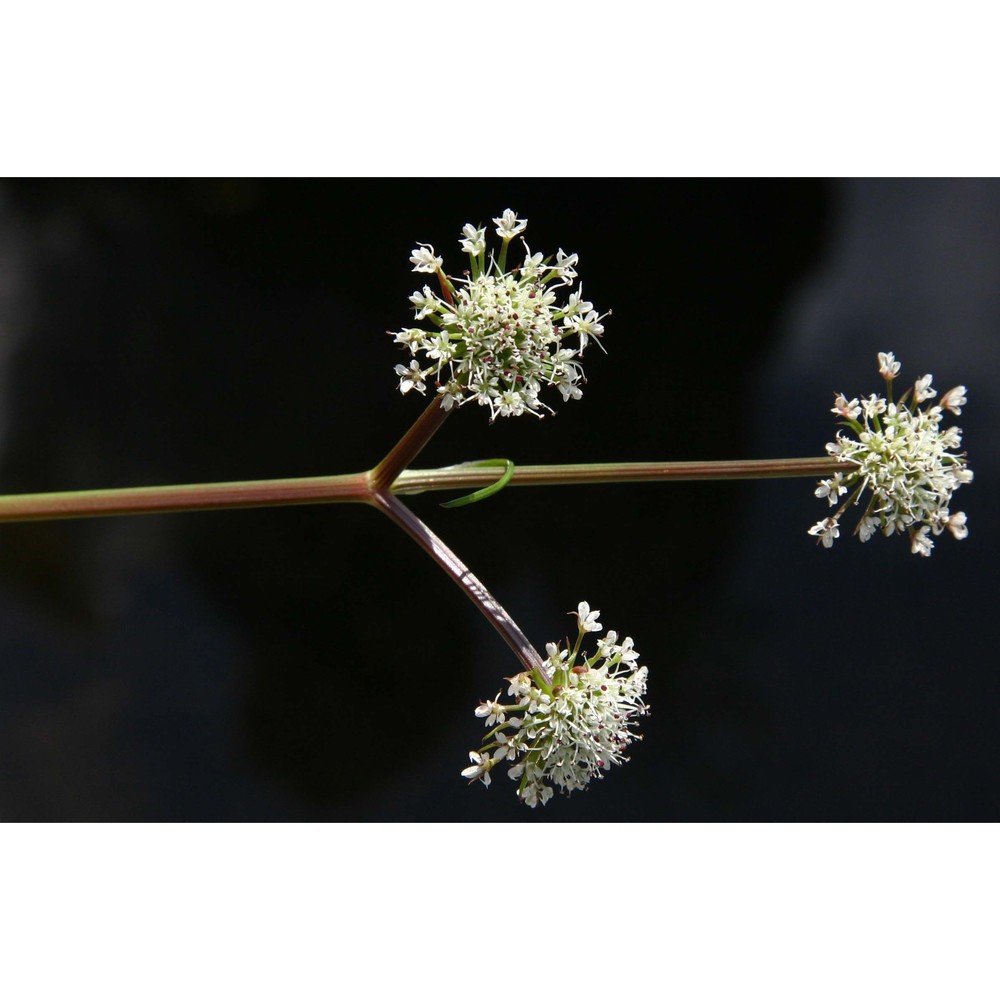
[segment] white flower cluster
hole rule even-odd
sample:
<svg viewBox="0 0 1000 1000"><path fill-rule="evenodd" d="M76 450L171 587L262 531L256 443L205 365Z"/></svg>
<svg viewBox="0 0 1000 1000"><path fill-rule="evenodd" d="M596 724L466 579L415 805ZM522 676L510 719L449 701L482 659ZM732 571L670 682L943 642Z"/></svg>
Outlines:
<svg viewBox="0 0 1000 1000"><path fill-rule="evenodd" d="M586 787L592 778L600 778L611 766L628 760L623 751L632 741L642 739L632 731L638 717L649 713L642 698L646 691L647 667L637 665L638 655L629 636L619 643L617 632L611 631L597 642L596 650L589 658L580 650L585 635L602 630L598 612L582 601L577 609L578 635L572 650L548 643L546 665L550 677L537 670L510 677L508 696L515 700L510 704L501 704L499 691L495 699L481 704L475 712L489 728L480 750L469 753L472 765L461 772L464 777L490 785L490 772L499 762L510 761L508 776L518 782L517 794L529 807L547 803L557 787L566 794Z"/></svg>
<svg viewBox="0 0 1000 1000"><path fill-rule="evenodd" d="M879 353L879 370L887 384L887 398L874 394L860 400L837 394L832 412L843 418L842 424L857 436L838 430L835 441L826 446L828 453L851 468L819 483L814 495L840 507L808 531L828 548L839 535L839 519L849 505L857 505L867 490L872 495L855 530L863 543L879 531L887 536L908 531L912 553L929 557L934 545L933 537L947 529L959 540L968 535L964 512L949 512L953 494L961 485L973 481L973 472L967 467L965 454L954 451L961 445L961 430L956 427L940 428L945 409L958 416L966 402L966 386L957 386L944 394L937 405L922 405L937 396L930 375L921 376L896 404L892 399L892 386L901 366L892 353Z"/></svg>
<svg viewBox="0 0 1000 1000"><path fill-rule="evenodd" d="M591 302L583 300L582 284L559 305L555 287L571 288L576 278L577 255L557 251L554 262L524 245L525 257L521 266L505 271L509 242L526 229L527 221L509 209L493 221L501 241L499 257L486 258L486 230L466 223L459 244L469 256L470 268L465 278L452 280L442 270L443 261L429 244L420 244L410 257L414 272L437 275L439 291L427 285L410 296L417 321L425 320L434 329L406 328L389 334L413 356L408 366L395 365L401 393L414 389L424 394L427 382L433 379L445 410L474 401L489 408L491 419L553 410L538 398L543 386L554 386L565 400L580 398L584 375L579 360L591 338L599 343L607 313L599 315Z"/></svg>

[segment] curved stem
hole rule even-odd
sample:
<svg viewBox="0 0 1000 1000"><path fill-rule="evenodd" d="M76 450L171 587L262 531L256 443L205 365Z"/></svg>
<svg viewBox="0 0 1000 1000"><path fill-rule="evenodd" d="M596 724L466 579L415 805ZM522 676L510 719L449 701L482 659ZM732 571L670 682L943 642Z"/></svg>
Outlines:
<svg viewBox="0 0 1000 1000"><path fill-rule="evenodd" d="M540 656L509 614L448 546L394 495L384 491L377 491L373 497L373 504L398 525L428 553L479 609L508 644L528 671L537 670L548 679L548 673Z"/></svg>

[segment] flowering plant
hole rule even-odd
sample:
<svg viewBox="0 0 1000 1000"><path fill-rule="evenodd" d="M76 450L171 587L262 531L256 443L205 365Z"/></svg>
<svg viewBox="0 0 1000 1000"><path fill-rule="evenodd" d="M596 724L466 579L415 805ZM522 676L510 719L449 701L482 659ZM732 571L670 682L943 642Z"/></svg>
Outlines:
<svg viewBox="0 0 1000 1000"><path fill-rule="evenodd" d="M968 534L965 513L951 510L953 494L972 479L957 427L941 428L945 410L958 416L967 401L964 385L948 390L936 405L931 375L922 376L896 402L892 388L901 366L890 352L878 355L887 394L858 399L836 394L833 410L843 425L823 458L754 461L613 463L517 467L507 458L427 470L414 469L411 464L449 416L471 401L488 408L491 419L552 410L540 393L554 387L565 400L581 398L584 379L580 358L592 339L600 345L604 318L576 287L578 256L558 251L554 258L532 252L525 242L522 262L508 270L509 245L528 225L509 208L494 220L500 251L487 257L485 228L466 223L459 242L470 262L465 278L451 278L431 244L419 243L410 257L414 272L436 276L438 289L425 285L409 298L421 327L407 327L391 335L411 355L408 365L395 365L400 392L424 395L431 380L436 388L424 411L377 466L364 472L312 478L99 490L0 497L0 522L289 504L350 502L367 504L390 518L434 560L486 617L509 646L523 668L508 678L507 703L498 694L474 710L489 730L461 775L488 786L495 766L505 762L520 799L531 807L550 801L556 789L566 793L582 789L624 760L639 719L646 714L647 667L639 665L632 638L610 631L585 652L584 641L603 630L598 612L582 601L576 610L577 636L573 644L548 643L543 658L504 608L459 558L401 499L410 493L473 488L477 491L445 506L482 500L504 487L611 482L823 476L815 494L837 510L808 531L828 548L838 536L841 516L869 496L856 530L864 542L878 530L888 535L908 532L912 551L926 557L944 529L961 539Z"/></svg>

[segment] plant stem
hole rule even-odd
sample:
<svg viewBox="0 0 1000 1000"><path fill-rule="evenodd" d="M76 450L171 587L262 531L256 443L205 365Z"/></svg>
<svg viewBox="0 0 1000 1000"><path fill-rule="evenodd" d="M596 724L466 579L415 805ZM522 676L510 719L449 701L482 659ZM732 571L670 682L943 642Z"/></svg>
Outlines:
<svg viewBox="0 0 1000 1000"><path fill-rule="evenodd" d="M730 480L828 476L845 467L833 458L796 458L798 459L639 463L635 462L560 465L516 466L508 486L543 486L638 482ZM393 492L403 496L432 490L476 488L488 485L498 478L496 469L475 467L469 464L427 470L408 469L400 474L393 484Z"/></svg>
<svg viewBox="0 0 1000 1000"><path fill-rule="evenodd" d="M0 522L9 522L188 511L345 502L372 503L374 471L332 476L168 486L143 487L0 496ZM779 460L524 466L516 467L509 486L573 485L607 483L744 479L827 476L844 467L833 458L805 458ZM497 469L461 465L438 469L401 471L392 483L392 492L405 495L437 490L457 490L483 487L497 480ZM381 464L386 479L415 444L423 446L442 421L429 407L407 435L412 435L405 451L394 449Z"/></svg>
<svg viewBox="0 0 1000 1000"><path fill-rule="evenodd" d="M368 472L343 475L304 478L92 490L0 496L0 522L44 520L139 514L158 514L185 511L226 509L337 502L370 502L371 492Z"/></svg>
<svg viewBox="0 0 1000 1000"><path fill-rule="evenodd" d="M540 656L509 614L448 546L392 493L380 491L373 496L373 503L422 547L473 602L505 640L528 671L539 670L544 678L549 676Z"/></svg>
<svg viewBox="0 0 1000 1000"><path fill-rule="evenodd" d="M403 470L407 468L442 425L450 412L442 407L440 398L436 394L421 414L410 428L371 473L371 488L376 491L388 489Z"/></svg>

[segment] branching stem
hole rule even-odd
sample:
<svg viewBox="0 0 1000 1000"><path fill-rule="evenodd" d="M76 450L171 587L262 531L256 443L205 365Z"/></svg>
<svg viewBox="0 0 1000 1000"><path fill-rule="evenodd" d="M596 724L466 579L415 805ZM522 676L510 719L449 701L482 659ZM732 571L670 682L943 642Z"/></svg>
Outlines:
<svg viewBox="0 0 1000 1000"><path fill-rule="evenodd" d="M199 484L125 488L0 496L0 522L7 522L166 513L186 511L348 502L372 503L375 487L376 475L381 468L380 480L388 479L400 460L399 444L374 471L343 475ZM806 458L781 460L517 466L508 486L543 486L638 482L759 479L764 478L829 476L844 467L831 458ZM497 469L470 464L434 469L400 471L391 482L391 492L405 496L428 491L478 489L496 481ZM420 432L410 439L407 450L426 444L428 429L440 427L441 419L426 411L408 435L420 425Z"/></svg>

